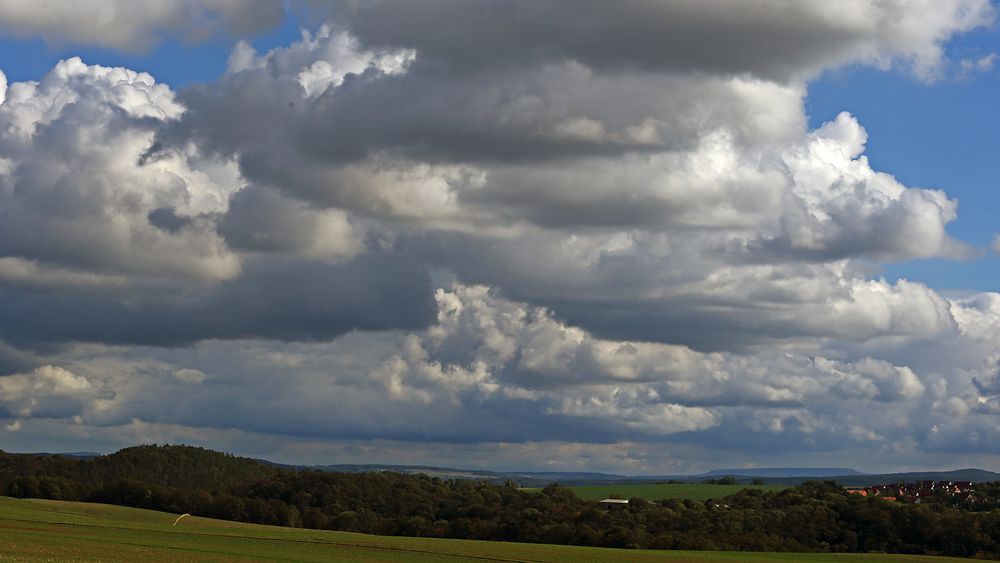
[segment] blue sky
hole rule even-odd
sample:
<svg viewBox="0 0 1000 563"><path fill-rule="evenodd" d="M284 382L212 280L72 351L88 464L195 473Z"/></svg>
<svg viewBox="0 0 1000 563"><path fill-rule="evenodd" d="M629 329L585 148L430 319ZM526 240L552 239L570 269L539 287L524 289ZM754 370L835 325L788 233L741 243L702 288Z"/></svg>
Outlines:
<svg viewBox="0 0 1000 563"><path fill-rule="evenodd" d="M396 463L670 474L723 466L846 465L869 471L960 466L1000 467L1000 260L992 246L998 232L1000 47L996 6L986 0L949 0L915 7L901 0L822 4L804 0L793 13L742 0L707 0L703 3L581 0L498 0L489 13L466 1L333 3L307 16L295 2L178 2L139 12L129 0L59 1L54 10L0 2L0 68L9 87L0 91L0 449L109 451L138 442L183 442L293 463ZM855 159L864 129L866 162ZM156 83L120 69L149 72Z"/></svg>
<svg viewBox="0 0 1000 563"><path fill-rule="evenodd" d="M170 36L150 49L131 51L88 45L53 43L38 37L21 39L17 38L0 38L0 66L11 81L37 80L62 59L78 56L91 64L124 67L151 73L161 82L178 88L194 83L214 81L225 71L227 59L238 38L224 32L203 41L186 41ZM254 36L244 38L260 51L266 51L277 46L286 45L299 38L303 23L291 11L278 27Z"/></svg>
<svg viewBox="0 0 1000 563"><path fill-rule="evenodd" d="M886 277L919 280L941 290L1000 291L1000 260L989 248L998 229L997 212L1000 207L1000 137L997 132L1000 116L997 94L1000 90L1000 74L994 69L961 77L957 71L941 80L925 84L900 68L890 72L865 67L851 66L827 72L810 86L807 108L811 126L816 127L843 111L851 111L868 130L869 138L866 153L876 169L892 173L906 184L944 190L959 201L959 218L948 227L950 233L982 250L980 257L967 261L930 259L888 264L884 269ZM949 55L954 61L979 58L1000 50L1000 39L995 29L987 29L954 39L948 46Z"/></svg>

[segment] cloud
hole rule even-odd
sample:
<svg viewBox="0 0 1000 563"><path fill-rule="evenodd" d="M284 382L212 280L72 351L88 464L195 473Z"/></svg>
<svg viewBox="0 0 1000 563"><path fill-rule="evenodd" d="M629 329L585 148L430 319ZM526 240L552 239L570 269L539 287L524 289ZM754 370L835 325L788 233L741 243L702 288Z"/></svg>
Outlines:
<svg viewBox="0 0 1000 563"><path fill-rule="evenodd" d="M604 467L651 469L657 462L690 469L709 459L748 459L765 454L779 460L824 451L880 452L906 445L905 456L952 452L974 455L995 442L995 336L1000 330L1000 315L993 308L994 294L949 303L957 318L953 330L920 344L932 358L957 354L978 368L939 370L906 353L910 366L868 356L847 360L835 357L846 352L802 343L799 350L704 353L681 345L604 339L554 318L551 311L508 299L490 287L458 285L435 293L436 319L428 328L412 332L353 332L331 341L208 340L192 347L156 348L79 344L51 351L48 361L62 364L7 378L8 415L30 433L46 420L62 420L63 432L79 432L84 441L113 431L124 444L140 434L254 451L248 441L279 440L285 443L312 443L330 455L373 456L346 444L378 449L381 442L401 455L434 462L413 450L415 444L440 443L444 452L473 451L490 441L524 452L560 442L550 464L573 468L588 451L632 451L639 459L617 458ZM490 468L509 459L502 450L475 454ZM689 452L671 460L656 458L649 449Z"/></svg>
<svg viewBox="0 0 1000 563"><path fill-rule="evenodd" d="M235 156L247 178L318 206L341 208L372 217L420 219L457 229L464 222L527 220L545 228L630 227L661 229L678 226L757 228L769 246L784 245L786 251L846 256L863 253L890 259L960 254L965 250L946 235L943 226L955 218L955 204L940 192L905 188L888 175L871 169L863 155L866 132L846 113L816 132L805 132L801 85L772 82L753 77L714 77L695 74L611 73L573 63L547 62L543 65L464 72L400 51L365 51L347 34L326 29L261 57L237 49L233 57L241 60L220 82L187 90L183 100L189 111L160 134L159 151L191 140L210 153ZM302 85L301 76L328 57L339 65L319 96ZM385 68L378 60L416 58L407 66ZM626 96L631 100L627 107L614 102Z"/></svg>
<svg viewBox="0 0 1000 563"><path fill-rule="evenodd" d="M41 362L37 357L29 352L16 348L0 339L0 376L16 373L21 373L30 371L39 366Z"/></svg>
<svg viewBox="0 0 1000 563"><path fill-rule="evenodd" d="M959 62L959 69L958 74L959 78L966 79L975 74L983 73L987 73L994 68L998 56L999 55L995 52L976 58L961 59Z"/></svg>
<svg viewBox="0 0 1000 563"><path fill-rule="evenodd" d="M334 261L352 258L365 250L364 233L352 223L344 212L334 209L313 209L300 200L293 200L267 188L249 187L242 190L234 196L226 213L219 223L219 232L232 248L280 254L287 254Z"/></svg>
<svg viewBox="0 0 1000 563"><path fill-rule="evenodd" d="M87 410L97 408L98 402L114 397L113 391L103 389L85 377L73 373L57 366L46 365L38 368L31 373L0 376L0 416L15 417L69 418L80 415ZM20 426L15 422L15 430Z"/></svg>
<svg viewBox="0 0 1000 563"><path fill-rule="evenodd" d="M270 338L284 340L325 340L353 330L380 330L418 328L428 323L432 314L428 274L420 265L399 256L371 254L346 263L332 264L323 262L264 259L250 262L241 276L220 284L193 288L178 296L165 296L154 287L140 287L123 295L114 289L84 292L40 292L0 288L0 336L22 348L77 341L170 346L189 344L203 339Z"/></svg>
<svg viewBox="0 0 1000 563"><path fill-rule="evenodd" d="M5 156L0 167L0 204L4 210L0 230L0 308L8 322L0 321L2 338L24 345L78 340L175 345L204 339L248 336L313 339L331 337L358 329L413 328L429 319L428 280L421 266L390 252L366 254L366 230L338 209L315 209L266 189L248 188L232 160L201 155L191 148L149 158L156 130L185 112L170 89L143 72L90 65L73 58L58 63L40 82L14 82L0 108L0 146ZM15 322L22 314L36 321Z"/></svg>
<svg viewBox="0 0 1000 563"><path fill-rule="evenodd" d="M51 44L72 44L95 45L126 51L142 51L150 48L166 37L173 36L189 41L200 41L220 31L236 35L253 34L277 25L284 17L283 4L275 0L253 0L249 2L228 0L186 0L140 4L126 0L56 0L40 3L23 0L17 0L0 5L0 33L19 38L41 37Z"/></svg>
<svg viewBox="0 0 1000 563"><path fill-rule="evenodd" d="M956 217L956 203L940 191L908 188L889 175L872 169L863 154L867 133L848 113L815 131L806 131L801 86L757 78L610 70L548 59L473 71L447 60L428 59L420 47L407 67L387 70L376 63L383 57L405 58L406 45L365 48L345 33L326 29L262 56L237 50L229 73L219 82L187 90L182 99L189 111L160 131L159 152L193 143L206 153L236 158L242 174L259 187L319 209L338 210L388 228L396 242L468 282L498 286L513 297L552 307L563 318L608 337L670 341L717 349L798 336L868 339L881 334L933 334L949 324L942 299L917 284L870 282L853 261L966 256L969 250L946 233L945 226ZM299 76L327 56L341 68L319 95L304 88ZM916 315L896 304L903 292L929 306ZM886 306L862 311L860 301L886 297ZM830 310L829 303L838 303L833 324L813 321ZM246 246L233 230L229 241Z"/></svg>
<svg viewBox="0 0 1000 563"><path fill-rule="evenodd" d="M293 343L258 340L206 341L194 347L168 349L75 345L57 354L64 368L46 368L11 378L9 416L21 421L25 432L52 418L81 431L102 426L131 437L138 428L184 440L214 439L245 448L244 435L292 443L338 444L353 441L378 450L377 441L387 441L404 456L413 456L412 443L440 443L444 451L473 450L494 441L525 452L552 442L563 443L549 460L558 466L572 467L586 451L633 450L645 461L621 459L611 464L619 468L651 467L650 448L658 447L692 456L659 461L689 467L706 459L731 459L764 454L786 459L806 451L887 451L911 443L907 456L919 450L977 452L998 438L988 423L995 414L975 398L988 384L978 371L945 374L868 357L845 361L816 352L702 353L680 345L605 340L554 319L547 310L507 299L488 287L459 285L436 293L437 320L426 329L413 332L355 332L332 341ZM976 428L981 441L942 442L945 429L957 440L961 428ZM479 455L493 468L506 459L503 448ZM34 411L28 396L60 406ZM55 402L77 394L88 402L69 405ZM942 342L936 353L957 348L955 343ZM956 345L964 353L973 350L962 337ZM982 365L995 372L995 359ZM1000 315L991 324L1000 328Z"/></svg>
<svg viewBox="0 0 1000 563"><path fill-rule="evenodd" d="M611 454L617 467L694 466L706 459L820 459L823 451L920 456L955 450L976 457L998 441L992 355L1000 336L1000 296L988 293L952 300L916 280L882 280L877 267L887 261L966 257L970 247L947 234L959 205L943 191L905 184L864 156L869 132L847 112L812 130L804 108L811 78L842 65L901 66L929 81L940 75L949 38L989 22L993 8L985 1L816 3L632 2L620 4L493 1L476 8L445 0L420 5L379 1L333 5L330 20L291 44L260 53L238 42L220 79L174 91L147 74L67 59L36 82L4 83L0 114L0 366L11 398L3 413L21 441L59 430L108 445L147 436L249 445L261 437L363 456L357 444L380 443L409 457L413 443L433 443L457 456L495 442L534 458L550 443L564 457ZM188 20L153 14L135 24L185 34ZM225 23L235 5L206 4ZM657 448L685 452L685 460L654 454ZM113 46L136 47L124 33Z"/></svg>
<svg viewBox="0 0 1000 563"><path fill-rule="evenodd" d="M181 153L143 165L138 162L162 123L178 117L183 111L168 86L157 84L152 76L127 69L85 65L79 58L59 62L40 82L13 82L0 109L0 146L4 155L0 169L0 203L4 210L0 230L0 255L101 275L122 275L216 280L232 278L240 272L240 259L229 251L202 215L225 209L229 193L238 187L238 174L233 166L222 163L201 167L196 155ZM185 218L185 228L159 229L148 217L166 205Z"/></svg>
<svg viewBox="0 0 1000 563"><path fill-rule="evenodd" d="M555 0L540 1L496 0L474 8L458 0L437 0L418 7L402 0L340 1L333 12L334 19L357 34L366 45L414 48L422 55L465 68L525 65L540 61L573 60L598 68L636 67L648 71L707 71L736 75L744 73L781 80L815 73L824 68L856 61L883 66L895 59L909 60L918 76L931 77L939 70L942 42L955 33L983 25L993 17L993 7L985 0L910 3L857 0L829 5L806 1L745 4L736 0L650 2L639 0L615 3L614 7L599 1L576 2L570 7ZM450 33L437 33L445 14L453 25Z"/></svg>

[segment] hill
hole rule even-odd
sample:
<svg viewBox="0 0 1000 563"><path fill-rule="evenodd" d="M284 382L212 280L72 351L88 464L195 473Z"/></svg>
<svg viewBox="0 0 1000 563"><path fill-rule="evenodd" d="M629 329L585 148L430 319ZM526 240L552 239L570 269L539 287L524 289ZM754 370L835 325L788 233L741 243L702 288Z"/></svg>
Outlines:
<svg viewBox="0 0 1000 563"><path fill-rule="evenodd" d="M93 458L80 456L20 454L0 453L0 492L6 487L8 494L25 497L36 496L80 499L116 482L123 481L140 482L148 486L199 489L216 492L265 478L270 474L268 468L252 460L191 446L158 446L145 445L126 448L112 454Z"/></svg>
<svg viewBox="0 0 1000 563"><path fill-rule="evenodd" d="M733 485L719 484L685 483L620 483L605 485L571 485L567 487L571 490L580 498L586 500L601 500L607 498L629 499L634 498L639 498L650 501L669 499L683 499L697 501L705 501L709 499L717 499L738 493L744 490L777 491L788 489L786 485L753 485L737 484ZM536 492L542 490L537 488L527 488L523 490Z"/></svg>
<svg viewBox="0 0 1000 563"><path fill-rule="evenodd" d="M776 468L752 468L730 469L715 469L703 474L704 477L732 476L739 477L768 477L781 478L785 477L804 478L825 478L846 476L865 475L855 470L846 468L796 468L778 467Z"/></svg>
<svg viewBox="0 0 1000 563"><path fill-rule="evenodd" d="M105 561L188 561L253 560L316 561L328 560L441 562L479 560L531 561L540 563L565 561L614 562L707 561L711 562L770 561L838 562L896 561L907 563L948 563L952 559L897 555L755 554L743 552L691 552L645 551L532 544L520 544L459 540L374 536L341 532L289 529L194 517L183 518L175 527L176 514L90 503L11 499L0 496L0 550L5 560L33 560L99 559Z"/></svg>
<svg viewBox="0 0 1000 563"><path fill-rule="evenodd" d="M611 547L792 552L880 552L995 558L1000 556L1000 483L976 487L974 499L947 496L922 498L919 505L851 495L835 482L813 482L788 488L744 487L730 495L719 485L681 485L689 487L711 487L712 502L664 497L654 502L638 500L619 510L603 511L596 501L582 499L568 487L548 486L536 493L525 493L512 484L496 485L478 479L447 479L385 471L352 473L286 469L203 449L180 446L141 446L93 459L0 453L0 495L97 502L252 523L387 535Z"/></svg>

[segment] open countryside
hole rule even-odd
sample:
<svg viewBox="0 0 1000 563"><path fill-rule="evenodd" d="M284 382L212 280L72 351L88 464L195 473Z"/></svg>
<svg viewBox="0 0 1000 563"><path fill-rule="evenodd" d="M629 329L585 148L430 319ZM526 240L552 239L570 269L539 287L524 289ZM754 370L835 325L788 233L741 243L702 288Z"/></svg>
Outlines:
<svg viewBox="0 0 1000 563"><path fill-rule="evenodd" d="M937 493L918 503L894 502L853 494L834 482L811 482L777 491L748 488L710 502L674 498L652 501L639 499L617 507L581 499L568 487L551 485L535 493L518 490L510 480L501 485L482 480L452 480L387 472L343 473L277 467L260 461L187 446L159 446L145 445L94 458L0 453L0 495L16 498L108 504L250 524L385 536L485 541L503 557L510 557L506 547L542 544L603 548L802 553L888 553L996 558L1000 550L1000 482L975 484L976 501L972 503ZM18 545L41 545L39 557L60 559L43 551L61 543L47 541L44 536L19 540ZM16 533L38 533L38 526L18 524ZM127 533L123 544L152 545ZM191 517L185 517L173 531L190 529ZM112 556L97 542L95 556ZM56 533L61 538L80 533L75 529Z"/></svg>
<svg viewBox="0 0 1000 563"><path fill-rule="evenodd" d="M347 560L436 562L441 561L521 561L544 562L572 561L591 562L633 561L638 562L721 561L808 561L823 562L900 561L908 563L962 561L954 558L867 554L832 554L654 551L424 538L390 537L330 531L307 530L249 524L197 517L183 518L174 526L179 515L103 504L0 497L0 560L74 560L91 559L98 554L103 561L220 561L280 560L291 561Z"/></svg>
<svg viewBox="0 0 1000 563"><path fill-rule="evenodd" d="M1000 552L1000 0L0 0L0 562L125 561L621 561L999 561Z"/></svg>
<svg viewBox="0 0 1000 563"><path fill-rule="evenodd" d="M729 484L673 483L648 483L644 484L627 484L580 486L568 486L578 497L584 500L600 500L608 498L616 498L623 499L640 498L651 501L674 498L701 501L730 495L745 489L754 489L766 491L780 491L789 487L782 485L751 485ZM527 492L540 492L542 488L523 488Z"/></svg>

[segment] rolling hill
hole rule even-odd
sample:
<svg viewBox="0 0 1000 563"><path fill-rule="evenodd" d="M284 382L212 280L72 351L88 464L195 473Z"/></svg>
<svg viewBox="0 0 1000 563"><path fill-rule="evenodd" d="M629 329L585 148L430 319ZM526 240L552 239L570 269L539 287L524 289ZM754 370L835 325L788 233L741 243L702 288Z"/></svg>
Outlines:
<svg viewBox="0 0 1000 563"><path fill-rule="evenodd" d="M0 497L0 559L19 561L87 560L156 562L161 561L330 561L334 560L439 562L462 561L528 561L540 563L568 561L605 562L719 562L768 561L945 563L959 559L899 555L652 551L444 539L391 537L340 532L296 529L257 525L189 516L177 522L177 514L99 504Z"/></svg>

